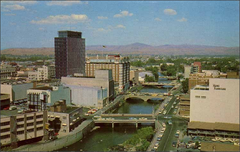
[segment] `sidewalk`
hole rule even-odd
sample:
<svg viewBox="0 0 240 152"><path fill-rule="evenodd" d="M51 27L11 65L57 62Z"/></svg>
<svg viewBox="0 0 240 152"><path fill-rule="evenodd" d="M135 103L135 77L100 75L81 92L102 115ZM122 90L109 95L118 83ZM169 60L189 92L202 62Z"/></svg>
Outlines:
<svg viewBox="0 0 240 152"><path fill-rule="evenodd" d="M157 138L160 133L161 130L163 126L161 125L159 121L155 121L157 127L157 131L154 136L151 142L149 147L148 147L147 151L151 151L151 148L152 150L154 146L157 141Z"/></svg>

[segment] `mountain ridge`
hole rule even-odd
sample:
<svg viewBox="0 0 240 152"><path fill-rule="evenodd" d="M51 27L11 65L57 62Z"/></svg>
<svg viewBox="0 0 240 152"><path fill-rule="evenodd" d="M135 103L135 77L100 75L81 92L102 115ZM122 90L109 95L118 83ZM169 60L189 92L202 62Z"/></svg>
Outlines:
<svg viewBox="0 0 240 152"><path fill-rule="evenodd" d="M92 54L111 53L117 53L126 55L129 54L136 54L157 55L239 55L239 47L230 47L220 46L198 45L186 44L174 45L170 44L154 46L142 43L137 42L135 43L124 45L103 45L106 46L100 45L92 45L86 46L86 52ZM22 55L54 55L54 48L44 47L40 48L13 48L1 50L1 54Z"/></svg>

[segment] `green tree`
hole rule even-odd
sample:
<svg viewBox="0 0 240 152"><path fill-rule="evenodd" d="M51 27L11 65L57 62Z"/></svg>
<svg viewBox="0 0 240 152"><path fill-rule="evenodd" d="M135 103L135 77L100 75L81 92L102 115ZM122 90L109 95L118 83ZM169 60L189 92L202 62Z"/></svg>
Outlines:
<svg viewBox="0 0 240 152"><path fill-rule="evenodd" d="M182 82L182 89L184 93L187 93L188 92L189 84L189 79L187 78L183 81Z"/></svg>

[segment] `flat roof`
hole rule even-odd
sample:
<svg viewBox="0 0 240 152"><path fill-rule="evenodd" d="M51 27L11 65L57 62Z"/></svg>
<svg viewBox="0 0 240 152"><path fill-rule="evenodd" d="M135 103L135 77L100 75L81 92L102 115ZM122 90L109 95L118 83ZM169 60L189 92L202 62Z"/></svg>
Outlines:
<svg viewBox="0 0 240 152"><path fill-rule="evenodd" d="M52 87L46 86L42 86L44 87L31 88L29 89L36 90L53 90Z"/></svg>
<svg viewBox="0 0 240 152"><path fill-rule="evenodd" d="M0 110L1 116L13 116L19 114L16 112L18 112L17 108L16 110Z"/></svg>
<svg viewBox="0 0 240 152"><path fill-rule="evenodd" d="M188 125L188 129L196 129L211 130L215 130L230 131L238 131L239 133L239 124L226 123L222 123L216 122L217 123L201 122L189 122Z"/></svg>
<svg viewBox="0 0 240 152"><path fill-rule="evenodd" d="M209 142L201 142L201 151L240 151L239 146L237 146L230 144L223 143Z"/></svg>
<svg viewBox="0 0 240 152"><path fill-rule="evenodd" d="M67 107L66 111L63 113L70 113L79 108L82 108L80 107Z"/></svg>

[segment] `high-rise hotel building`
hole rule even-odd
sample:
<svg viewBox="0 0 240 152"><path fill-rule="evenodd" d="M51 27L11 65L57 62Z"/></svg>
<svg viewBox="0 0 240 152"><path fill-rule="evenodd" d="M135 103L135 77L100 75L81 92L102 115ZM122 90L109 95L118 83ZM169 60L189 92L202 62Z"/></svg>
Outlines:
<svg viewBox="0 0 240 152"><path fill-rule="evenodd" d="M120 57L120 55L108 55L105 57L87 57L86 63L85 66L85 72L86 76L94 76L94 74L95 70L100 69L111 69L112 71L112 75L114 82L119 84L119 91L125 90L129 88L130 69L130 62L128 58L124 57Z"/></svg>
<svg viewBox="0 0 240 152"><path fill-rule="evenodd" d="M56 78L60 78L63 76L73 75L75 73L80 73L84 74L85 70L85 39L82 38L82 34L81 32L67 31L59 31L58 33L58 37L55 37L55 64L56 74Z"/></svg>

